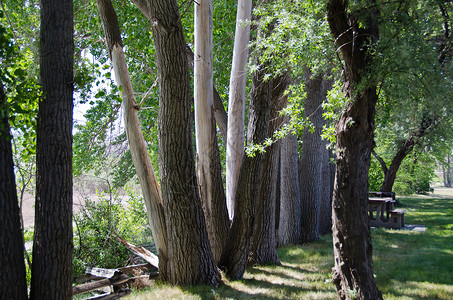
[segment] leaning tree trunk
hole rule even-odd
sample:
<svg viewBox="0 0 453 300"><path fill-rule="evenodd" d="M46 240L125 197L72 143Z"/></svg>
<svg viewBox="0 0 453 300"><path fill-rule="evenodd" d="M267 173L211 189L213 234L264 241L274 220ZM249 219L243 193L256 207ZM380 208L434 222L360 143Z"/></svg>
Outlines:
<svg viewBox="0 0 453 300"><path fill-rule="evenodd" d="M380 189L381 192L391 192L396 178L396 175L403 161L419 142L422 137L426 134L429 128L433 125L435 121L428 117L423 116L418 128L415 132L410 133L408 138L401 144L397 152L393 158L391 163L387 170L383 167L384 175L384 181Z"/></svg>
<svg viewBox="0 0 453 300"><path fill-rule="evenodd" d="M378 39L377 9L375 3L370 3L373 9L366 10L358 16L350 15L347 1L339 0L330 0L328 4L328 20L331 31L344 60L345 66L345 80L344 85L346 96L350 98L350 102L342 114L336 126L336 175L332 207L333 231L333 241L335 261L333 280L336 287L339 299L382 299L382 295L375 284L372 266L372 248L368 218L368 175L373 138L375 110L377 100L376 83L368 83L365 87L360 85L364 73L371 64L370 49L370 44Z"/></svg>
<svg viewBox="0 0 453 300"><path fill-rule="evenodd" d="M143 135L138 117L137 105L127 66L126 59L122 47L122 40L120 30L116 13L110 0L97 0L97 4L99 9L109 53L115 73L117 83L122 89L121 95L124 120L128 142L132 158L140 184L147 211L148 218L151 228L159 259L159 266L160 276L164 279L166 278L168 257L167 236L162 200L155 174Z"/></svg>
<svg viewBox="0 0 453 300"><path fill-rule="evenodd" d="M305 242L319 239L322 198L323 183L322 179L323 145L321 137L322 129L324 124L322 104L326 97L327 93L327 82L324 78L325 74L317 74L315 77L308 68L305 68L305 82L307 91L307 95L304 105L304 118L308 119L314 126L314 130L312 133L308 128L304 128L303 135L303 142L301 156L299 175L301 194L302 227L301 232L301 242Z"/></svg>
<svg viewBox="0 0 453 300"><path fill-rule="evenodd" d="M226 189L227 205L230 219L233 219L236 210L235 205L236 193L242 161L244 144L244 111L247 75L246 68L246 64L248 60L248 46L250 35L250 27L252 4L252 0L238 0L236 27L230 83L230 88L228 110L228 121L227 130L228 132L226 144Z"/></svg>
<svg viewBox="0 0 453 300"><path fill-rule="evenodd" d="M40 50L40 79L43 93L38 110L36 162L37 171L36 182L35 222L31 290L31 299L72 299L72 253L73 247L72 234L72 202L73 198L72 161L73 94L73 60L74 50L73 27L73 1L67 0L41 0Z"/></svg>
<svg viewBox="0 0 453 300"><path fill-rule="evenodd" d="M389 167L385 173L383 184L381 186L380 191L383 192L391 192L396 178L397 171L398 171L400 166L404 159L410 152L412 150L413 146L411 146L409 151L409 149L405 147L401 148L393 158L393 159Z"/></svg>
<svg viewBox="0 0 453 300"><path fill-rule="evenodd" d="M218 265L225 270L228 277L232 279L238 279L242 278L246 267L250 249L253 230L254 219L256 211L256 202L262 157L263 155L257 152L253 157L246 156L243 159L239 179L239 183L236 195L234 218L227 242ZM271 91L269 85L264 82L264 72L261 70L254 75L253 81L253 88L252 98L249 111L248 136L248 141L255 144L262 143L267 136L269 121L269 102L271 95Z"/></svg>
<svg viewBox="0 0 453 300"><path fill-rule="evenodd" d="M0 299L27 299L27 289L23 249L24 249L16 187L14 171L13 153L12 150L10 128L8 117L5 95L2 82L0 80L0 110L2 118L0 120L0 220Z"/></svg>
<svg viewBox="0 0 453 300"><path fill-rule="evenodd" d="M191 96L190 77L181 19L178 10L178 4L176 0L148 0L148 6L150 17L154 20L152 30L158 70L159 90L159 120L158 124L159 146L159 159L162 194L164 204L168 237L168 251L169 255L168 274L169 281L174 284L205 284L217 286L220 280L218 271L213 259L197 185L192 143L191 122Z"/></svg>

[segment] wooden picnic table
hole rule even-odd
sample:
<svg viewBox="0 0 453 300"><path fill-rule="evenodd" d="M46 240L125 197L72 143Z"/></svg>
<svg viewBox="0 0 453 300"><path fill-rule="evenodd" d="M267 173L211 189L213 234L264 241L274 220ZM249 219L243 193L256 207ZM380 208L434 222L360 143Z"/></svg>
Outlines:
<svg viewBox="0 0 453 300"><path fill-rule="evenodd" d="M368 212L369 222L370 226L377 227L381 227L397 229L404 227L404 213L407 211L404 209L394 209L394 205L397 201L392 197L384 197L369 197L368 202Z"/></svg>
<svg viewBox="0 0 453 300"><path fill-rule="evenodd" d="M368 201L369 211L369 216L371 220L380 220L384 222L389 222L390 212L393 208L393 206L396 201L390 197L369 197ZM376 215L375 219L373 216L373 212L376 211Z"/></svg>

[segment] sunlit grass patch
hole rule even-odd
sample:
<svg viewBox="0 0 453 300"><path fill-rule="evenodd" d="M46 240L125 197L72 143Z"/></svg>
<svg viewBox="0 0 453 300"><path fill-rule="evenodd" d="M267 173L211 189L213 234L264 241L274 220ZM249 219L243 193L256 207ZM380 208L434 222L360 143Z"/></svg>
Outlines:
<svg viewBox="0 0 453 300"><path fill-rule="evenodd" d="M406 224L426 225L427 230L423 232L375 228L371 229L373 249L373 268L377 285L382 292L384 299L453 299L453 199L443 198L414 197L400 199L406 211ZM126 299L337 299L335 288L331 280L334 261L331 236L325 234L320 240L302 245L293 245L281 248L277 251L282 264L278 266L254 266L248 268L242 280L234 281L223 278L223 284L217 288L205 286L177 287L158 283L144 291L135 292Z"/></svg>
<svg viewBox="0 0 453 300"><path fill-rule="evenodd" d="M425 198L401 198L401 202L407 210L406 217L406 224L418 224L426 226L426 232L417 232L400 230L378 229L372 229L373 254L374 270L378 286L383 293L385 299L452 299L453 291L453 225L453 199L431 199Z"/></svg>
<svg viewBox="0 0 453 300"><path fill-rule="evenodd" d="M448 299L452 299L453 291L453 285L438 284L429 282L416 282L412 281L404 282L393 280L391 286L387 291L383 293L384 299Z"/></svg>

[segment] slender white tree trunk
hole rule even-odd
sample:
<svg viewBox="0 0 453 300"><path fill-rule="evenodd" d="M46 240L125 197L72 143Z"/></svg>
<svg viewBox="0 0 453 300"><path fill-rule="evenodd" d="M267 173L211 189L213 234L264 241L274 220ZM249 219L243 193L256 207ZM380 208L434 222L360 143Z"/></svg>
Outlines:
<svg viewBox="0 0 453 300"><path fill-rule="evenodd" d="M194 94L195 116L196 143L197 149L197 174L200 193L205 209L206 218L209 225L209 221L212 211L212 179L210 175L210 168L213 140L212 122L213 106L213 76L212 63L213 59L212 52L212 0L199 0L195 6L195 14L194 19L195 25L194 77Z"/></svg>
<svg viewBox="0 0 453 300"><path fill-rule="evenodd" d="M111 52L112 62L117 84L122 87L122 106L127 137L133 161L141 187L155 243L160 259L167 260L167 239L162 200L159 187L156 179L155 174L144 138L141 130L136 106L136 102L124 54L121 46L115 44Z"/></svg>
<svg viewBox="0 0 453 300"><path fill-rule="evenodd" d="M239 0L238 5L232 67L230 81L229 105L228 110L228 133L226 151L226 190L227 204L230 220L234 215L234 202L238 181L240 168L242 163L244 148L244 110L246 83L246 65L248 58L248 45L250 37L250 25L252 5L252 0Z"/></svg>
<svg viewBox="0 0 453 300"><path fill-rule="evenodd" d="M195 29L195 52L193 56L194 74L194 94L195 116L196 143L197 149L197 169L198 185L206 222L208 235L213 255L215 262L219 261L227 236L229 226L225 195L223 183L221 175L221 166L216 134L214 99L213 74L212 31L213 25L212 4L212 0L200 0L195 7L194 27Z"/></svg>

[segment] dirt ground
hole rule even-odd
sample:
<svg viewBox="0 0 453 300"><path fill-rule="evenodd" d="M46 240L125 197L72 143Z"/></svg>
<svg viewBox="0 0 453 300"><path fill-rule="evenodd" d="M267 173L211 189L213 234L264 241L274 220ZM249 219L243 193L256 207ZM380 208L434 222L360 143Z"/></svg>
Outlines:
<svg viewBox="0 0 453 300"><path fill-rule="evenodd" d="M30 227L34 225L35 207L34 202L35 204L35 196L30 194L26 194L24 197L22 211L23 215L24 227L26 228ZM74 212L78 212L84 204L85 203L84 196L81 195L74 192L73 204L73 208ZM95 193L94 195L90 195L90 198L97 197Z"/></svg>
<svg viewBox="0 0 453 300"><path fill-rule="evenodd" d="M85 177L74 179L73 202L73 209L74 213L78 212L84 205L87 198L94 200L99 198L96 192L103 191L108 191L108 186L105 180L101 179L91 176L85 176ZM29 193L24 195L22 211L24 222L25 229L34 225L35 207L35 198L34 194Z"/></svg>

